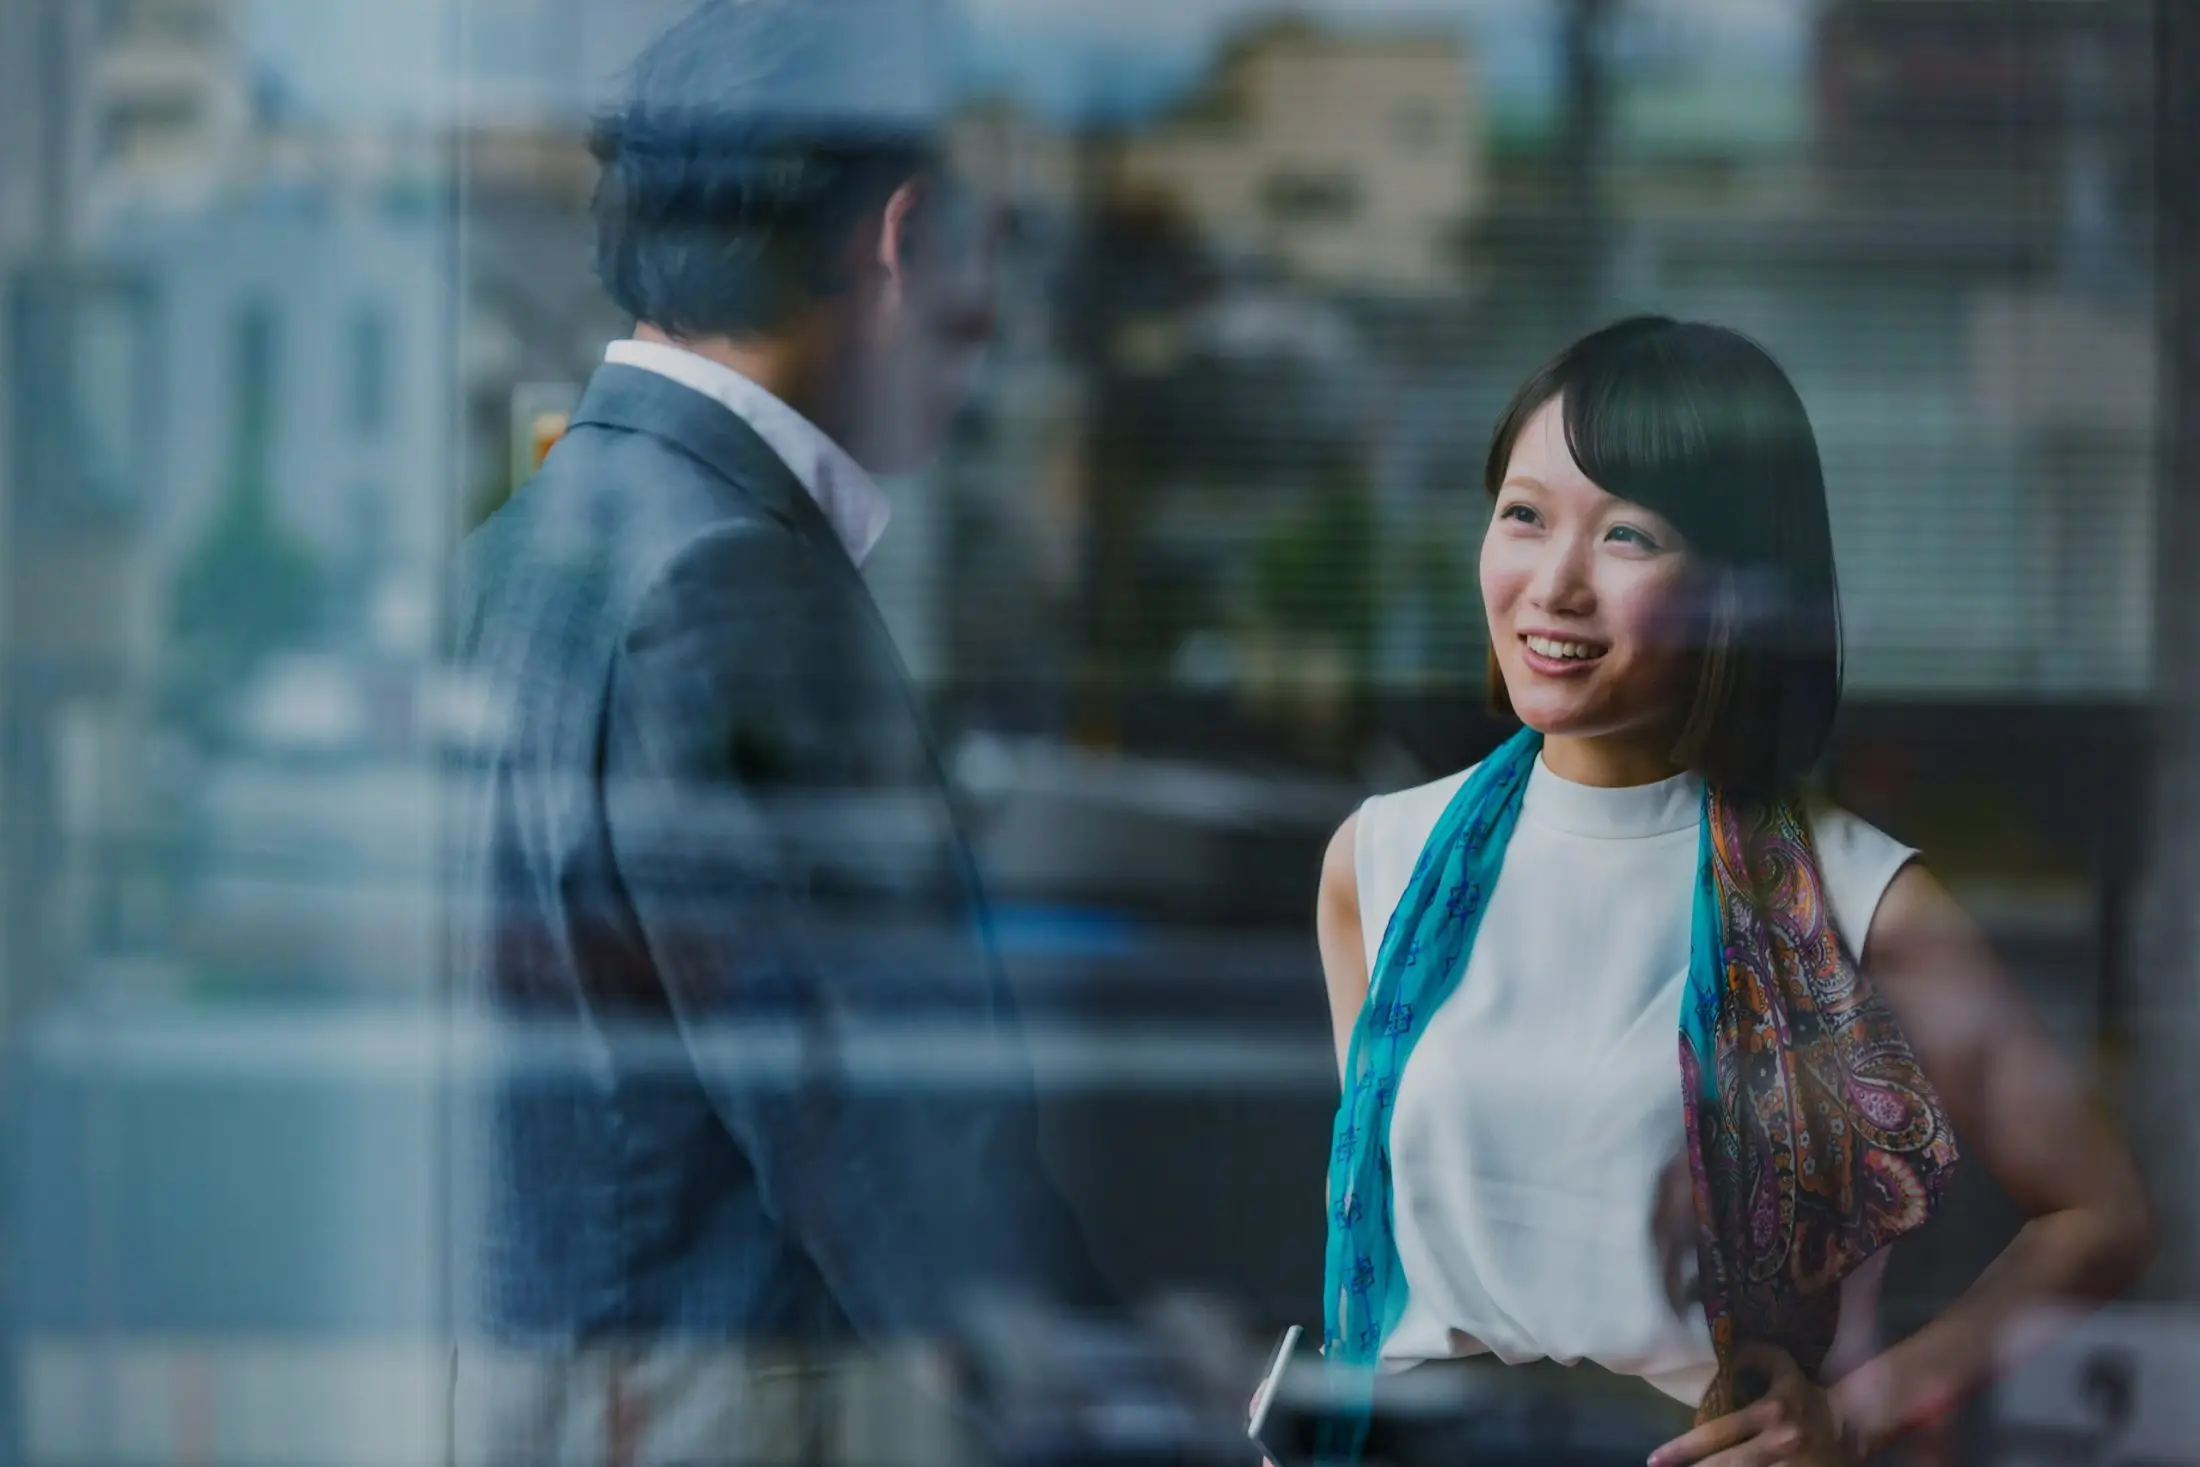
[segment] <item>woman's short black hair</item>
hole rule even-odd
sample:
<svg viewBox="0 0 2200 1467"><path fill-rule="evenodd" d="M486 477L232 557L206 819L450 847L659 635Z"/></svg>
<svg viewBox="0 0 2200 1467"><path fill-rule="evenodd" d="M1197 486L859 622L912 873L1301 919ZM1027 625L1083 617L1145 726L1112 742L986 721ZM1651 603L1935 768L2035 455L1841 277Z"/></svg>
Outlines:
<svg viewBox="0 0 2200 1467"><path fill-rule="evenodd" d="M1505 479L1517 440L1537 410L1557 398L1569 449L1585 476L1614 496L1647 506L1676 525L1707 572L1697 643L1696 683L1678 732L1675 758L1737 792L1768 794L1790 789L1816 764L1828 739L1841 695L1842 646L1835 566L1822 466L1807 412L1788 377L1761 346L1729 328L1641 315L1612 324L1572 344L1531 374L1497 423L1485 468L1485 487L1494 498ZM1492 655L1490 696L1501 712L1511 711Z"/></svg>
<svg viewBox="0 0 2200 1467"><path fill-rule="evenodd" d="M750 336L781 326L795 308L842 285L844 251L856 226L912 178L939 169L936 128L926 116L888 106L893 87L885 52L899 42L889 29L865 22L871 10L787 0L704 0L653 42L635 63L626 101L595 120L589 147L602 168L594 201L599 279L620 309L677 337Z"/></svg>

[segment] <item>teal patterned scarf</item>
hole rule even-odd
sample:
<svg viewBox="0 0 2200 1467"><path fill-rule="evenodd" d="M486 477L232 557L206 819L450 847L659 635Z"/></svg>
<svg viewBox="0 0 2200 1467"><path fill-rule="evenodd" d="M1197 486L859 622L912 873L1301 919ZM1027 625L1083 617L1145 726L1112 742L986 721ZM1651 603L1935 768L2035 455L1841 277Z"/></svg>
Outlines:
<svg viewBox="0 0 2200 1467"><path fill-rule="evenodd" d="M1833 928L1804 811L1797 802L1737 801L1707 786L1693 905L1691 961L1679 1025L1679 1071L1698 1225L1699 1285L1719 1368L1697 1414L1703 1421L1735 1407L1734 1353L1746 1341L1780 1346L1815 1378L1835 1337L1841 1279L1882 1247L1926 1221L1953 1172L1957 1148L1941 1105L1889 1011L1864 982ZM1426 1023L1461 981L1517 819L1542 737L1523 729L1472 773L1435 824L1386 929L1349 1046L1330 1162L1324 1353L1331 1362L1371 1368L1405 1307L1408 1292L1395 1244L1388 1136L1400 1078Z"/></svg>

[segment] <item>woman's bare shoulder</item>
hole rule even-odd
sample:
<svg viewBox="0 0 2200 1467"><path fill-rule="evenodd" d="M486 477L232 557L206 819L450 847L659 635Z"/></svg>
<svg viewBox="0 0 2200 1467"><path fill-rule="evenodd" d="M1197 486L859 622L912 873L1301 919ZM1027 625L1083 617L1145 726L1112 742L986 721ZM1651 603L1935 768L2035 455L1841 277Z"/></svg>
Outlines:
<svg viewBox="0 0 2200 1467"><path fill-rule="evenodd" d="M1325 898L1335 895L1356 896L1358 883L1357 866L1358 833L1365 811L1364 805L1348 814L1327 842L1321 869L1321 890Z"/></svg>

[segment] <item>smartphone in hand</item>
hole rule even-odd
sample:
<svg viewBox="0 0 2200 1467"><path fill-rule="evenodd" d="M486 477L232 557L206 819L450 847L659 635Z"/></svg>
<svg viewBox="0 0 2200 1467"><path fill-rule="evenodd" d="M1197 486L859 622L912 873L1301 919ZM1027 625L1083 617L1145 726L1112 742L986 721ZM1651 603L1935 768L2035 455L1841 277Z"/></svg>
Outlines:
<svg viewBox="0 0 2200 1467"><path fill-rule="evenodd" d="M1251 1401L1247 1430L1247 1437L1275 1467L1297 1467L1290 1455L1277 1449L1267 1438L1278 1434L1268 1429L1283 1380L1304 1338L1304 1330L1294 1324L1283 1333Z"/></svg>

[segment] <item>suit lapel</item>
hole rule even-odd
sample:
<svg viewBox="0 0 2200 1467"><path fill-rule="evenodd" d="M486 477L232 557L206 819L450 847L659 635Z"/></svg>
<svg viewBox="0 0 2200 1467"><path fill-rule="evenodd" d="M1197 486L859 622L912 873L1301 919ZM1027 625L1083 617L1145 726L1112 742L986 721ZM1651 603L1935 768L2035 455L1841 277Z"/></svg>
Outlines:
<svg viewBox="0 0 2200 1467"><path fill-rule="evenodd" d="M655 372L612 362L597 369L571 423L648 434L671 442L739 493L793 530L852 575L856 569L820 507L776 452L740 417L720 403Z"/></svg>
<svg viewBox="0 0 2200 1467"><path fill-rule="evenodd" d="M734 490L789 527L818 552L830 572L865 607L874 629L885 643L905 689L910 680L869 587L819 505L775 451L743 419L722 404L656 373L616 363L600 367L572 420L575 426L588 424L653 435L674 443Z"/></svg>
<svg viewBox="0 0 2200 1467"><path fill-rule="evenodd" d="M573 427L590 424L620 431L645 433L667 440L811 544L862 610L881 646L944 802L981 945L987 953L996 1012L1013 1012L1000 968L982 883L942 759L896 641L867 584L819 506L785 463L743 419L720 403L657 373L611 362L598 369L572 419Z"/></svg>

